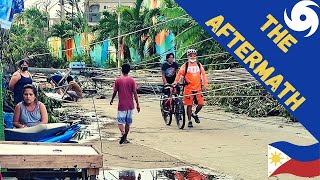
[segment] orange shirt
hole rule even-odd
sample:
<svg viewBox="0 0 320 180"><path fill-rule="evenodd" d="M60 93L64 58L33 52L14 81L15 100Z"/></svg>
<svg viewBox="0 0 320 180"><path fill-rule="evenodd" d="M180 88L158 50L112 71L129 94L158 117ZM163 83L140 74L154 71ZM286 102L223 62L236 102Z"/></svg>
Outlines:
<svg viewBox="0 0 320 180"><path fill-rule="evenodd" d="M198 172L194 170L188 170L187 173L187 180L207 180L206 175L203 175Z"/></svg>
<svg viewBox="0 0 320 180"><path fill-rule="evenodd" d="M187 170L185 174L185 178L178 170L175 175L177 180L207 180L207 175L201 174L198 172L194 170Z"/></svg>
<svg viewBox="0 0 320 180"><path fill-rule="evenodd" d="M202 65L200 64L201 69L196 62L192 63L190 62L186 62L189 63L185 79L189 84L186 87L185 85L185 90L188 91L201 91L201 85L208 87L208 81L204 70ZM183 79L185 74L186 63L182 65L178 73L174 83L182 82Z"/></svg>

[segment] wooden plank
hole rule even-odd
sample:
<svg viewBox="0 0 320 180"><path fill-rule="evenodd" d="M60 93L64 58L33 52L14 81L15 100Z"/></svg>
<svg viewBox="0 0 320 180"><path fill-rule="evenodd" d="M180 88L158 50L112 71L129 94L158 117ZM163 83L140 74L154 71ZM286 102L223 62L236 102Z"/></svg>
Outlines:
<svg viewBox="0 0 320 180"><path fill-rule="evenodd" d="M100 150L94 145L91 145L91 146L97 153L102 154Z"/></svg>
<svg viewBox="0 0 320 180"><path fill-rule="evenodd" d="M65 71L65 69L61 69L49 68L41 68L29 67L29 71L32 73L40 73L51 74L55 73L59 71L61 72Z"/></svg>
<svg viewBox="0 0 320 180"><path fill-rule="evenodd" d="M49 98L54 99L58 101L63 101L62 95L61 95L57 93L43 93Z"/></svg>
<svg viewBox="0 0 320 180"><path fill-rule="evenodd" d="M24 142L5 142L0 142L0 158L2 167L6 168L17 169L57 168L98 168L102 168L102 162L103 158L99 151L91 144L60 143L46 143Z"/></svg>
<svg viewBox="0 0 320 180"><path fill-rule="evenodd" d="M13 141L2 141L4 142L0 142L0 144L9 144L26 145L33 145L50 146L87 146L91 147L94 145L89 143L84 144L70 143L50 143L34 142L29 142Z"/></svg>
<svg viewBox="0 0 320 180"><path fill-rule="evenodd" d="M51 155L98 155L98 151L97 153L92 147L86 146L49 146L33 145L29 145L9 144L0 144L0 155Z"/></svg>
<svg viewBox="0 0 320 180"><path fill-rule="evenodd" d="M49 156L45 155L27 155L29 156L24 155L6 156L0 155L1 162L1 166L4 168L15 169L27 169L50 168L101 168L102 166L102 155L89 156L87 155L60 155L52 156L54 155Z"/></svg>
<svg viewBox="0 0 320 180"><path fill-rule="evenodd" d="M95 175L99 175L99 169L95 168L93 169L87 169L87 174L88 176Z"/></svg>

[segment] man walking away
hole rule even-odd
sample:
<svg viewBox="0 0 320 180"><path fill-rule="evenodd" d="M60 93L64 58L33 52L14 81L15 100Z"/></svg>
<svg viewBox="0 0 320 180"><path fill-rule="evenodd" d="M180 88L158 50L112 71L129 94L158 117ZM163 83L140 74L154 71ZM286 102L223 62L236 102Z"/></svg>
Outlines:
<svg viewBox="0 0 320 180"><path fill-rule="evenodd" d="M137 86L136 82L133 78L128 75L130 71L130 65L128 64L123 64L122 67L122 76L116 79L114 85L112 98L110 102L110 105L112 105L114 99L118 92L118 115L117 119L118 123L118 127L120 131L122 136L119 143L121 144L125 143L129 143L127 140L127 136L129 132L130 126L132 123L132 115L134 110L134 106L133 97L134 97L136 104L136 108L138 112L140 112L140 108L138 100L137 90Z"/></svg>

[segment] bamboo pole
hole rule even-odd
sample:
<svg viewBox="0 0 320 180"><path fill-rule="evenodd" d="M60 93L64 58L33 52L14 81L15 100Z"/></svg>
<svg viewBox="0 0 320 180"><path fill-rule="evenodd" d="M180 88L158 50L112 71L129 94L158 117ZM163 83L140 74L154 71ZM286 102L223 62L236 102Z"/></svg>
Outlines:
<svg viewBox="0 0 320 180"><path fill-rule="evenodd" d="M0 106L0 141L4 141L5 140L4 135L4 125L3 110L3 104L2 89L2 81L3 73L2 58L2 53L0 53L1 54L0 59L1 57L0 68L0 78L1 76L0 82L1 86L0 84L0 93L1 91L0 96L1 101Z"/></svg>
<svg viewBox="0 0 320 180"><path fill-rule="evenodd" d="M5 140L4 133L4 126L3 109L3 104L2 89L2 85L3 69L3 62L2 64L3 58L3 46L0 46L0 101L1 99L0 108L0 141L4 141ZM0 43L3 44L5 36L6 30L2 29L1 30Z"/></svg>

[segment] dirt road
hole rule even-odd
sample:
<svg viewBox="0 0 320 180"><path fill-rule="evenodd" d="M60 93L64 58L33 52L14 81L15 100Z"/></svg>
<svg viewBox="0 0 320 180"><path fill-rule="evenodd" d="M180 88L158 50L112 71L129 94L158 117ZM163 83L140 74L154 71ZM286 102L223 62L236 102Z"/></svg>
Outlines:
<svg viewBox="0 0 320 180"><path fill-rule="evenodd" d="M130 144L122 145L118 145L118 138L111 142L104 139L105 167L142 168L177 167L177 166L194 165L201 167L205 167L235 177L236 179L255 180L267 179L267 168L268 164L267 151L267 145L273 142L283 140L300 145L309 145L317 142L299 123L287 123L285 119L277 117L259 118L249 118L243 115L237 115L232 113L228 113L213 107L206 107L203 111L199 113L201 120L200 124L194 124L194 128L191 129L187 127L183 130L179 130L174 123L170 126L165 125L160 114L159 103L146 98L141 98L141 113L134 113L134 122L130 133L128 137L131 142ZM109 105L109 99L95 99L95 103L98 115L108 116L114 118L116 117L117 104ZM104 132L111 133L116 139L120 136L117 127L109 125L103 128ZM93 110L93 106L92 99L83 99L77 104L82 107L89 110ZM301 179L291 175L281 175L277 177L268 179Z"/></svg>

